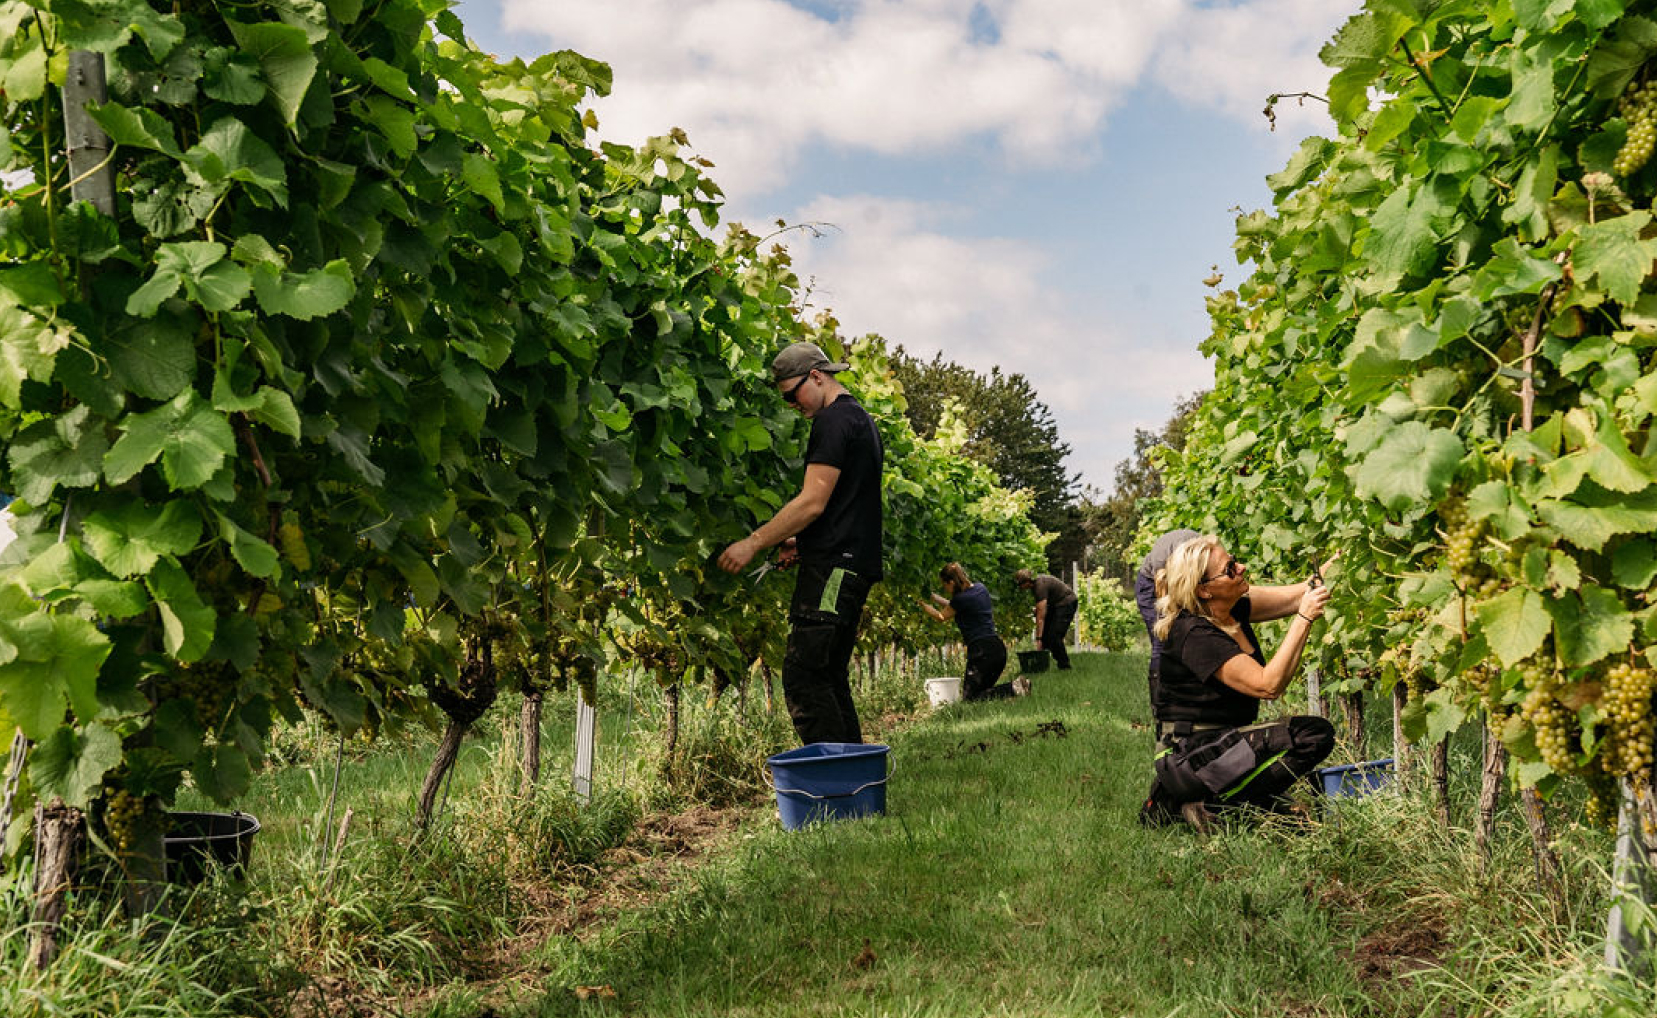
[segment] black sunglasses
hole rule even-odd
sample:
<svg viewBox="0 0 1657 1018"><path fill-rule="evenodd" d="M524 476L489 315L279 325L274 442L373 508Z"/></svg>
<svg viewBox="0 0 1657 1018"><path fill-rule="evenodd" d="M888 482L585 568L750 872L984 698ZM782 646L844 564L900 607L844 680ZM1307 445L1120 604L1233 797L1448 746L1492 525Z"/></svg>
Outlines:
<svg viewBox="0 0 1657 1018"><path fill-rule="evenodd" d="M798 391L810 377L810 372L808 372L790 389L782 393L782 397L786 403L792 404L796 404Z"/></svg>
<svg viewBox="0 0 1657 1018"><path fill-rule="evenodd" d="M1221 573L1211 577L1206 577L1200 582L1207 583L1222 578L1220 577L1231 578L1236 577L1240 571L1238 560L1234 556L1229 558Z"/></svg>

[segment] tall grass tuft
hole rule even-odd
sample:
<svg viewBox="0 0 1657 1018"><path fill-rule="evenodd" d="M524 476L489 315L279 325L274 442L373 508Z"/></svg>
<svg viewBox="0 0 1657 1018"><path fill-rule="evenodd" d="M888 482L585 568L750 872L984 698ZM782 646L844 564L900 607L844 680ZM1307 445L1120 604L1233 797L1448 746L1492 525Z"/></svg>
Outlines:
<svg viewBox="0 0 1657 1018"><path fill-rule="evenodd" d="M8 1018L41 1018L64 1015L109 1018L211 1018L262 1013L248 990L222 988L231 982L225 975L246 968L225 929L156 917L141 924L124 919L119 904L105 905L81 897L70 913L73 921L60 928L58 956L43 973L29 962L31 893L28 866L15 869L0 889L0 1012Z"/></svg>

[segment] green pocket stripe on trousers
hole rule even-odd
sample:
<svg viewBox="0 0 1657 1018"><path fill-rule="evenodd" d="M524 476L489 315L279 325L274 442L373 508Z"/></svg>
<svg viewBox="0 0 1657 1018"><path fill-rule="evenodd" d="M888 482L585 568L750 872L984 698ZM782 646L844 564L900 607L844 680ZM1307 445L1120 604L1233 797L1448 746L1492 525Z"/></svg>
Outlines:
<svg viewBox="0 0 1657 1018"><path fill-rule="evenodd" d="M1258 766L1240 782L1230 789L1220 794L1219 798L1228 799L1240 792L1256 777L1287 754L1286 750L1276 754Z"/></svg>
<svg viewBox="0 0 1657 1018"><path fill-rule="evenodd" d="M848 571L843 568L836 567L831 573L824 587L817 610L836 615L838 600L843 580Z"/></svg>

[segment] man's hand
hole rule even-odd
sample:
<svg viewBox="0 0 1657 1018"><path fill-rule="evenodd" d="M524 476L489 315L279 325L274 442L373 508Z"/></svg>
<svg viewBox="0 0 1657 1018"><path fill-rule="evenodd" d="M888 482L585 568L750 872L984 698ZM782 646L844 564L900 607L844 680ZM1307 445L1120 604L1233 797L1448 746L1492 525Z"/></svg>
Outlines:
<svg viewBox="0 0 1657 1018"><path fill-rule="evenodd" d="M776 556L778 568L790 568L798 562L799 556L796 538L791 537L782 542Z"/></svg>
<svg viewBox="0 0 1657 1018"><path fill-rule="evenodd" d="M721 554L718 560L719 567L729 573L738 573L748 565L760 549L757 542L750 536L728 546Z"/></svg>

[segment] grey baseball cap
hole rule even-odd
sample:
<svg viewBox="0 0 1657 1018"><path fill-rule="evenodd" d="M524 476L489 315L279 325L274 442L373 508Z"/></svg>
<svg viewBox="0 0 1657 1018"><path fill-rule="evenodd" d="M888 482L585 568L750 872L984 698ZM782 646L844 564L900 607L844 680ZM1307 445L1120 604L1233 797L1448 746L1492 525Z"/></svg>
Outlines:
<svg viewBox="0 0 1657 1018"><path fill-rule="evenodd" d="M774 380L778 382L806 374L813 370L835 373L849 369L849 364L842 362L832 362L820 347L812 343L801 341L789 345L775 357L772 366Z"/></svg>

